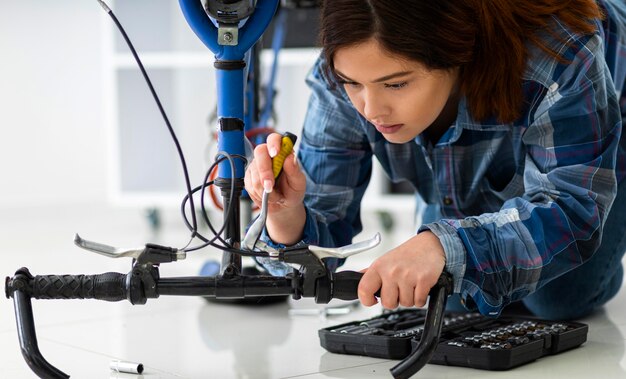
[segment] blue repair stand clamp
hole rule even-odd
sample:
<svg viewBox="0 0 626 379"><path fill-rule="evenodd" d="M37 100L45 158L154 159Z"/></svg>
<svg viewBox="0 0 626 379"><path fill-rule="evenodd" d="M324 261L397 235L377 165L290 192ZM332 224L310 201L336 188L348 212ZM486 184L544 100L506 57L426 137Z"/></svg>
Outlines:
<svg viewBox="0 0 626 379"><path fill-rule="evenodd" d="M244 160L236 157L245 157L244 90L246 74L246 63L251 48L262 35L270 23L278 7L279 0L239 1L239 3L249 3L255 8L245 19L240 20L234 12L222 12L222 21L209 16L200 0L178 0L183 14L191 28L198 37L215 55L217 92L218 140L218 153L225 153L234 158L235 172L232 171L230 164L226 159L219 164L215 185L220 188L224 206L224 219L228 221L224 231L225 241L233 246L239 247L241 239L239 202L244 186ZM228 252L223 252L220 274L224 276L240 275L242 268L241 255ZM221 5L228 11L238 1L208 0L207 7Z"/></svg>

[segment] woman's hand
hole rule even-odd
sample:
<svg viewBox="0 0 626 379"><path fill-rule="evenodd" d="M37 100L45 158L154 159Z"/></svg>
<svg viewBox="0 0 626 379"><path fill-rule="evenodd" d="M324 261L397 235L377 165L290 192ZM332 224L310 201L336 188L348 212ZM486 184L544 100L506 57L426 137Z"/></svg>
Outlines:
<svg viewBox="0 0 626 379"><path fill-rule="evenodd" d="M264 189L271 191L268 201L268 213L266 227L269 234L274 242L289 245L300 241L306 218L306 213L304 209L303 201L306 188L306 179L299 167L294 152L287 156L284 162L282 173L275 184L272 168L272 159L280 151L282 135L274 133L268 136L266 144L257 145L254 151L254 158L247 168L244 181L246 189L253 202L260 207Z"/></svg>
<svg viewBox="0 0 626 379"><path fill-rule="evenodd" d="M396 248L377 259L370 267L366 269L358 287L358 295L362 305L371 306L378 302L374 295L380 288L381 302L386 309L393 309L400 305L406 307L423 307L426 303L429 291L435 285L445 266L445 253L439 240L431 231L425 231L418 234Z"/></svg>

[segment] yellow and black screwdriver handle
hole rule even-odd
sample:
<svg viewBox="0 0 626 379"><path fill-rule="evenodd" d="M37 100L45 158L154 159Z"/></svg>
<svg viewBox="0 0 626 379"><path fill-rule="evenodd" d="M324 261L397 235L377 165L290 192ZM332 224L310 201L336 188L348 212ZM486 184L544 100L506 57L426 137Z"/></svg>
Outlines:
<svg viewBox="0 0 626 379"><path fill-rule="evenodd" d="M283 165L286 158L293 150L295 144L297 139L297 136L289 132L285 132L282 137L280 149L275 157L272 158L272 168L275 181L277 180L279 176L282 172Z"/></svg>

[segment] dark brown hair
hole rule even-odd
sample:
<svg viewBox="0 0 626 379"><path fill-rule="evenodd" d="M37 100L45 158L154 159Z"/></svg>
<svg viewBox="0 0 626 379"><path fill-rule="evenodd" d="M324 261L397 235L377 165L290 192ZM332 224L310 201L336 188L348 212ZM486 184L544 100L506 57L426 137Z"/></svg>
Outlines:
<svg viewBox="0 0 626 379"><path fill-rule="evenodd" d="M501 122L511 122L519 117L523 103L522 78L527 62L529 41L558 59L558 54L550 49L539 35L539 31L549 32L554 16L576 33L591 34L597 30L592 20L602 18L602 14L595 0L355 0L323 0L321 9L320 41L329 71L333 69L333 56L338 49L364 42L374 37L385 50L408 59L418 61L430 69L445 69L460 68L461 89L467 100L470 113L477 121L494 116Z"/></svg>

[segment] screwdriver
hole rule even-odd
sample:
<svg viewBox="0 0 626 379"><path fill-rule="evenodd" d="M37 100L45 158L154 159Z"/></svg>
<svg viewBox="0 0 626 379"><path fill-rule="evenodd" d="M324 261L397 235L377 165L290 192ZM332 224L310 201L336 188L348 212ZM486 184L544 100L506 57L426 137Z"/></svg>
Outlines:
<svg viewBox="0 0 626 379"><path fill-rule="evenodd" d="M276 156L272 158L272 168L275 180L276 181L282 171L283 166L286 158L292 151L297 139L297 136L289 132L285 132L281 140L281 146Z"/></svg>
<svg viewBox="0 0 626 379"><path fill-rule="evenodd" d="M265 226L267 216L267 212L269 192L264 189L260 213L258 217L250 227L242 242L243 247L249 250L253 250ZM282 171L285 159L293 150L293 148L297 139L297 136L289 132L285 132L282 137L280 149L274 158L272 158L272 169L275 181L274 184L275 185Z"/></svg>

